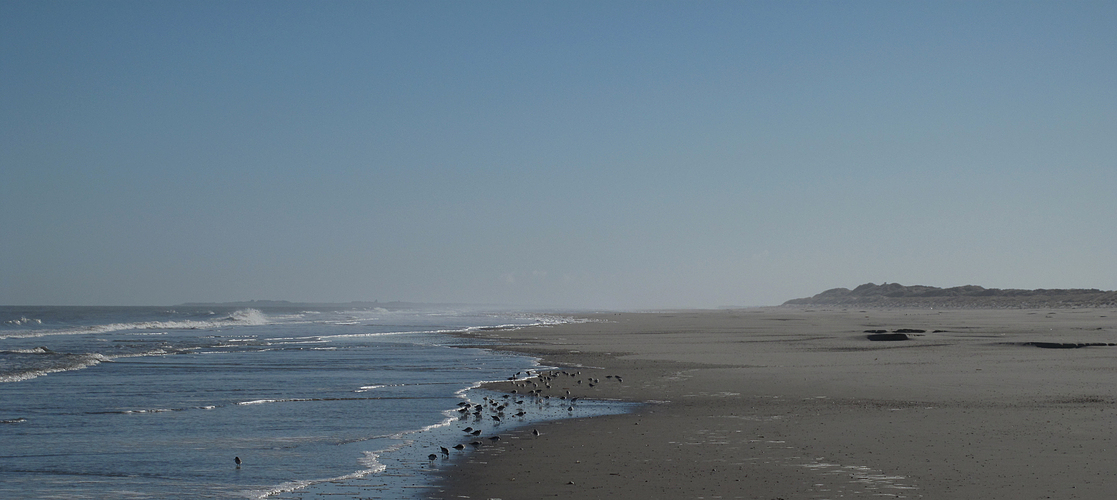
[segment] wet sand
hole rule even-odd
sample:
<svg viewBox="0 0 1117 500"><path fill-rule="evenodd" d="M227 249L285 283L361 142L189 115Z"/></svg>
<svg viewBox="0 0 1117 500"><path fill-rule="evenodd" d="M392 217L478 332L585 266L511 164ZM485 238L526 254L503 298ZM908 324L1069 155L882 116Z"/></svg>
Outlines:
<svg viewBox="0 0 1117 500"><path fill-rule="evenodd" d="M499 442L463 456L429 498L755 499L898 498L973 499L1114 498L1117 484L1117 309L997 310L815 310L768 308L747 310L606 314L590 317L596 322L475 334L508 341L508 349L536 355L574 375L558 375L542 393L557 397L613 398L647 403L631 414L560 421L512 433ZM907 333L908 341L870 341L866 330L899 330L926 330ZM493 389L524 393L537 387L497 383ZM1077 348L1043 348L1035 343L1060 344L1115 344Z"/></svg>

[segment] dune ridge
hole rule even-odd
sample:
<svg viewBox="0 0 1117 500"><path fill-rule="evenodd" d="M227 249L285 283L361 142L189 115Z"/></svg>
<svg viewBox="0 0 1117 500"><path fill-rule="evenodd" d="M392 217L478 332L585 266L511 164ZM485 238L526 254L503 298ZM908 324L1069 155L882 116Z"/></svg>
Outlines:
<svg viewBox="0 0 1117 500"><path fill-rule="evenodd" d="M898 283L886 283L879 285L867 283L853 289L833 288L810 297L787 300L783 306L839 306L901 308L906 307L929 308L956 308L975 309L998 308L1043 308L1110 307L1117 306L1117 291L1105 291L1097 289L1009 289L987 288L975 285L968 285L945 288L921 285L904 286Z"/></svg>

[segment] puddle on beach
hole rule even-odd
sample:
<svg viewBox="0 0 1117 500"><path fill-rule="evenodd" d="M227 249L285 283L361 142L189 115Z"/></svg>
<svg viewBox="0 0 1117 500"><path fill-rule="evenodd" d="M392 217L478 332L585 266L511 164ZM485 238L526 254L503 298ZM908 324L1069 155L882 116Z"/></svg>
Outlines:
<svg viewBox="0 0 1117 500"><path fill-rule="evenodd" d="M829 481L814 484L813 490L822 495L816 498L825 499L855 496L883 496L897 498L910 498L914 490L918 490L905 476L895 475L889 475L879 470L864 466L846 465L825 462L818 459L802 466L819 473Z"/></svg>
<svg viewBox="0 0 1117 500"><path fill-rule="evenodd" d="M670 442L680 446L703 446L736 447L740 452L738 461L724 464L745 467L759 464L808 469L812 474L808 496L802 497L817 500L836 500L840 498L922 498L919 489L909 477L866 466L835 463L823 457L805 457L795 443L761 434L752 434L736 429L698 429L683 439ZM752 422L775 422L784 418L780 415L759 415L723 415L712 418L737 419Z"/></svg>

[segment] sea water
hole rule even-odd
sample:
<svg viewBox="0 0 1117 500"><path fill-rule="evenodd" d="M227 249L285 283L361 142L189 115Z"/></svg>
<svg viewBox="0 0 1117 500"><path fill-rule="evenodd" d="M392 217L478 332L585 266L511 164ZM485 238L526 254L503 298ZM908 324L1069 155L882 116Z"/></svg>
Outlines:
<svg viewBox="0 0 1117 500"><path fill-rule="evenodd" d="M446 334L481 328L505 328L576 321L573 317L439 307L179 307L0 307L0 498L297 498L328 485L356 485L403 499L429 479L422 470L437 466L426 455L450 443L468 419L453 411L465 400L480 404L487 395L475 387L482 381L505 379L514 373L540 369L532 358L486 349L487 343ZM535 419L620 412L618 405L581 403L577 414L542 402L527 402ZM502 428L486 425L486 436L499 434ZM517 425L506 418L504 430Z"/></svg>

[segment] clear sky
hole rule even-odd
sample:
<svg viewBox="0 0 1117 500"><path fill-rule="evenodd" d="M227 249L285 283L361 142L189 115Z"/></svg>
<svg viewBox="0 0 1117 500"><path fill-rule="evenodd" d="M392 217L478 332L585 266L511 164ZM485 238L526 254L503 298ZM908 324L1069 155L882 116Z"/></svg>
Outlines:
<svg viewBox="0 0 1117 500"><path fill-rule="evenodd" d="M0 1L0 304L134 305L260 299L303 301L393 300L629 309L774 304L836 287L872 282L1010 288L1117 288L1117 2L578 2L372 2L84 2Z"/></svg>

